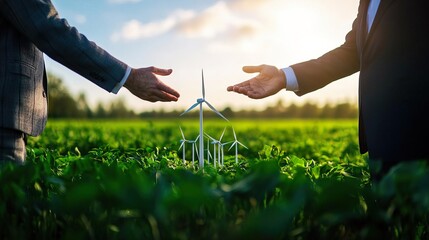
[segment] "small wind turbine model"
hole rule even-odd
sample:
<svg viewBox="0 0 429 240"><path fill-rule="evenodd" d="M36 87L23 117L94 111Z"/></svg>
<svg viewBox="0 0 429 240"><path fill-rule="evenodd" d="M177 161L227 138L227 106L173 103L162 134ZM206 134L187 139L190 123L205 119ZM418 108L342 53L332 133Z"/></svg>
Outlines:
<svg viewBox="0 0 429 240"><path fill-rule="evenodd" d="M191 140L189 141L192 145L192 162L193 166L195 164L195 160L194 155L195 157L195 152L196 152L198 159L199 157L199 155L198 150L196 146L196 144L200 136L198 135L196 139L195 140ZM203 155L202 153L201 155Z"/></svg>
<svg viewBox="0 0 429 240"><path fill-rule="evenodd" d="M226 130L226 127L225 127L219 139L220 140L216 140L216 143L218 147L218 162L219 166L223 166L224 165L223 163L224 155L223 146L227 144L230 144L228 143L222 143L222 140Z"/></svg>
<svg viewBox="0 0 429 240"><path fill-rule="evenodd" d="M204 167L204 140L203 119L203 103L204 103L213 111L218 115L224 119L229 122L223 115L219 112L207 101L206 102L205 95L204 78L203 69L202 72L202 98L197 99L197 102L194 104L187 110L180 115L181 116L187 113L196 107L199 106L199 119L200 123L199 138L199 152L202 154L199 154L199 165L201 168Z"/></svg>
<svg viewBox="0 0 429 240"><path fill-rule="evenodd" d="M231 140L230 142L222 143L220 143L221 157L220 162L221 160L221 166L225 165L224 164L224 146L229 144L233 142Z"/></svg>
<svg viewBox="0 0 429 240"><path fill-rule="evenodd" d="M219 140L214 139L214 138L207 134L206 135L208 138L212 140L212 142L210 142L214 145L213 147L214 155L213 159L214 163L214 167L216 168L217 160L219 165L221 164L221 148L222 144L221 141L225 132L226 128L225 127L221 135ZM216 147L218 148L216 151ZM218 158L219 160L216 159Z"/></svg>
<svg viewBox="0 0 429 240"><path fill-rule="evenodd" d="M246 148L247 149L248 149L247 147L237 140L236 134L234 128L232 128L234 137L234 141L228 150L229 150L233 147L235 146L235 162L238 163L238 145L240 145Z"/></svg>
<svg viewBox="0 0 429 240"><path fill-rule="evenodd" d="M216 168L217 160L216 147L218 143L217 144L217 140L216 140L212 137L210 135L206 134L206 135L211 141L212 142L208 141L209 142L212 144L213 144L213 163L215 168Z"/></svg>
<svg viewBox="0 0 429 240"><path fill-rule="evenodd" d="M181 144L179 148L179 151L183 146L183 162L185 165L185 159L186 151L185 146L186 148L186 143L190 141L186 139L182 130L180 126L179 126L181 133L182 137L181 141L180 139Z"/></svg>
<svg viewBox="0 0 429 240"><path fill-rule="evenodd" d="M207 159L209 164L210 162L210 158L214 159L213 158L210 152L210 141L208 140L210 140L208 137L207 144L207 150L206 148L207 154ZM208 136L207 133L206 135Z"/></svg>

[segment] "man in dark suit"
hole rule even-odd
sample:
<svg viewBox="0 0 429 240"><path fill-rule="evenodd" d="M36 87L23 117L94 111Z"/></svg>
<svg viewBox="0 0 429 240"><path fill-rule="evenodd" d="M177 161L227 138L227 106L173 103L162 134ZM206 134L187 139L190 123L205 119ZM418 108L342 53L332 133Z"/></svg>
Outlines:
<svg viewBox="0 0 429 240"><path fill-rule="evenodd" d="M426 36L429 29L429 21L427 14L429 3L423 0L360 0L357 17L353 22L352 29L346 36L344 44L318 58L296 64L280 70L273 66L262 65L244 67L244 71L251 73L260 72L257 76L251 79L227 88L228 91L234 91L256 99L272 95L284 88L293 91L300 96L318 89L334 81L360 71L359 80L359 140L361 153L368 152L370 168L374 176L376 170L375 165L381 166L381 174L385 172L401 161L422 160L429 160L429 116L426 112L429 108L429 59L429 44Z"/></svg>
<svg viewBox="0 0 429 240"><path fill-rule="evenodd" d="M37 136L43 132L47 119L47 85L46 72L43 57L43 53L96 84L107 91L117 93L122 86L141 99L153 102L160 101L178 101L179 93L161 82L156 75L161 75L165 76L171 74L171 69L159 69L154 67L134 69L114 57L81 34L64 19L60 18L50 0L0 0L0 164L4 161L23 163L25 159L25 143L27 135Z"/></svg>

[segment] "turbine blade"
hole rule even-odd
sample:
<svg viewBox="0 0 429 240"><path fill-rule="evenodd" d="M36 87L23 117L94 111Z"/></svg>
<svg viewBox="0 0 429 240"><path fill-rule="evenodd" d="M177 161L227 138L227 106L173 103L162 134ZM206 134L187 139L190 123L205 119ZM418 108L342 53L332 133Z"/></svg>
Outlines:
<svg viewBox="0 0 429 240"><path fill-rule="evenodd" d="M248 149L245 145L238 141L237 142L237 143L247 149Z"/></svg>
<svg viewBox="0 0 429 240"><path fill-rule="evenodd" d="M220 137L219 141L221 141L224 135L226 128L227 127L225 127Z"/></svg>
<svg viewBox="0 0 429 240"><path fill-rule="evenodd" d="M204 133L206 136L207 137L213 141L217 141L215 139L206 133Z"/></svg>
<svg viewBox="0 0 429 240"><path fill-rule="evenodd" d="M179 115L181 116L187 113L200 104L198 102L193 105L187 110L181 114Z"/></svg>
<svg viewBox="0 0 429 240"><path fill-rule="evenodd" d="M195 152L197 156L198 159L199 157L198 146L197 148L196 144L194 144Z"/></svg>
<svg viewBox="0 0 429 240"><path fill-rule="evenodd" d="M230 147L228 150L229 152L230 148L231 150L233 146L234 147L237 143L238 142L234 142Z"/></svg>
<svg viewBox="0 0 429 240"><path fill-rule="evenodd" d="M182 128L179 126L183 140L186 140L183 132Z"/></svg>
<svg viewBox="0 0 429 240"><path fill-rule="evenodd" d="M236 140L237 140L236 134L234 128L232 128L235 141Z"/></svg>
<svg viewBox="0 0 429 240"><path fill-rule="evenodd" d="M205 90L204 79L203 68L202 71L202 91L203 99L205 99Z"/></svg>
<svg viewBox="0 0 429 240"><path fill-rule="evenodd" d="M208 102L204 100L204 101L209 107L209 109L210 107L213 112L214 110L214 112L225 120L229 122L230 121L219 112Z"/></svg>

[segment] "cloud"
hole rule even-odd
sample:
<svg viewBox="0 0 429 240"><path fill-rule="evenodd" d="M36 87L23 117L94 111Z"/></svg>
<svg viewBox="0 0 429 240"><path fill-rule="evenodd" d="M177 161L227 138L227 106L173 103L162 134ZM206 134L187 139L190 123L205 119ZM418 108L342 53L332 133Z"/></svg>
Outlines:
<svg viewBox="0 0 429 240"><path fill-rule="evenodd" d="M262 27L259 22L251 17L241 16L239 11L240 7L246 5L240 2L241 0L231 0L226 2L220 1L213 5L199 12L195 12L191 10L177 10L163 20L146 23L139 22L138 20L132 20L126 23L119 32L114 33L111 38L113 41L126 40L138 40L158 36L169 32L173 32L179 35L187 38L224 39L231 41L236 41L243 38L248 38L256 34ZM259 0L255 1L260 4Z"/></svg>
<svg viewBox="0 0 429 240"><path fill-rule="evenodd" d="M121 31L115 33L110 37L114 42L122 40L130 41L131 40L136 40L154 37L164 34L168 32L174 28L180 22L192 17L195 13L192 11L177 10L167 18L163 20L144 24L137 20L132 20L128 22L122 27Z"/></svg>
<svg viewBox="0 0 429 240"><path fill-rule="evenodd" d="M227 0L226 3L233 9L241 11L253 11L265 6L271 2L273 1L271 0L251 0L253 1L245 0Z"/></svg>
<svg viewBox="0 0 429 240"><path fill-rule="evenodd" d="M196 14L191 18L181 22L177 26L176 31L181 34L187 37L194 38L202 37L203 38L210 38L221 32L225 31L227 27L226 23L230 20L231 14L226 6L223 2L220 2L210 7L198 14Z"/></svg>
<svg viewBox="0 0 429 240"><path fill-rule="evenodd" d="M75 19L76 23L81 24L83 24L87 22L87 19L85 15L77 14L79 15L74 16L74 21Z"/></svg>
<svg viewBox="0 0 429 240"><path fill-rule="evenodd" d="M270 0L263 0L265 1L256 0L252 2L241 0L231 0L227 1L220 1L197 14L192 18L182 22L174 30L180 35L189 38L204 38L207 42L207 50L215 53L237 51L250 52L259 50L254 46L260 46L261 36L271 28L271 26L266 26L267 19L264 19L265 13L262 15L258 8Z"/></svg>
<svg viewBox="0 0 429 240"><path fill-rule="evenodd" d="M108 0L109 3L114 4L119 4L134 3L141 2L141 0Z"/></svg>
<svg viewBox="0 0 429 240"><path fill-rule="evenodd" d="M251 19L247 19L239 16L236 13L232 12L228 5L224 2L219 2L191 18L178 24L176 30L178 33L190 38L214 38L223 37L236 39L254 33L260 27L258 22Z"/></svg>

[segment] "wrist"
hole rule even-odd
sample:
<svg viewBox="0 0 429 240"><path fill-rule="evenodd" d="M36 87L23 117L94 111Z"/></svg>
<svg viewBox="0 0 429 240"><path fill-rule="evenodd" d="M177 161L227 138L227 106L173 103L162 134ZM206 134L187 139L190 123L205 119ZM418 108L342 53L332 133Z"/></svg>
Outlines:
<svg viewBox="0 0 429 240"><path fill-rule="evenodd" d="M134 78L135 70L132 68L131 68L127 79L126 80L123 86L128 89L132 84L133 78Z"/></svg>
<svg viewBox="0 0 429 240"><path fill-rule="evenodd" d="M287 87L287 81L285 71L284 73L283 69L279 69L278 72L279 72L280 82L281 89L286 89Z"/></svg>

